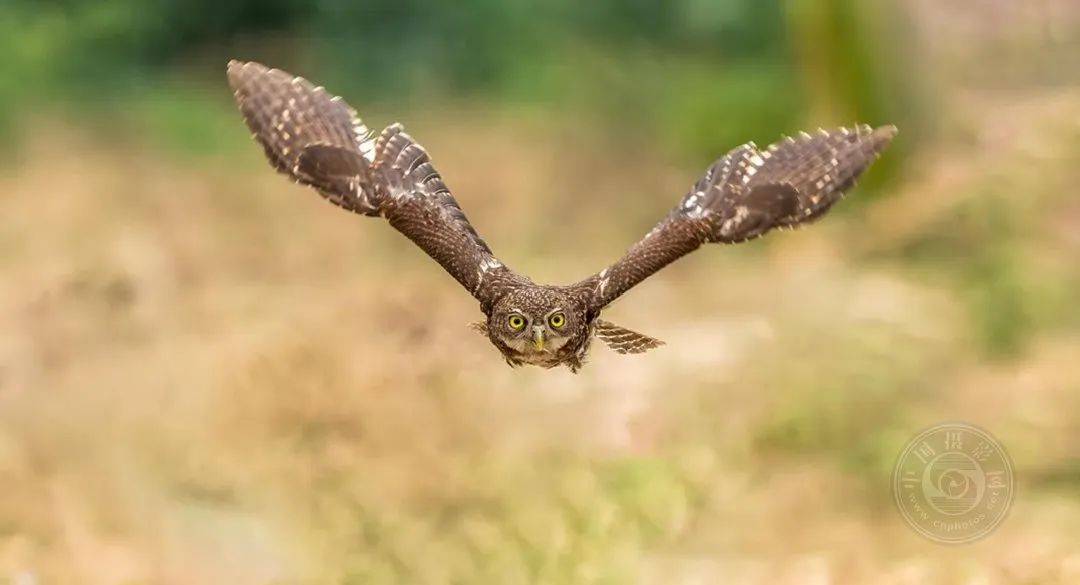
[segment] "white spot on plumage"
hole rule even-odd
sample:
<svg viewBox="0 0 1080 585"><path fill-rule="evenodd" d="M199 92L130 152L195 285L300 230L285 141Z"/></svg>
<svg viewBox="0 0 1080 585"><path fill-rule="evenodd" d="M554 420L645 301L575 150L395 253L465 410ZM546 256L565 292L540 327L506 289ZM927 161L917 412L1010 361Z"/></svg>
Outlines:
<svg viewBox="0 0 1080 585"><path fill-rule="evenodd" d="M698 201L705 194L701 191L696 191L686 198L683 204L683 209L688 212L692 211L694 208L698 206Z"/></svg>
<svg viewBox="0 0 1080 585"><path fill-rule="evenodd" d="M728 236L749 216L749 209L745 206L741 205L736 207L734 216L724 221L721 227L721 235Z"/></svg>

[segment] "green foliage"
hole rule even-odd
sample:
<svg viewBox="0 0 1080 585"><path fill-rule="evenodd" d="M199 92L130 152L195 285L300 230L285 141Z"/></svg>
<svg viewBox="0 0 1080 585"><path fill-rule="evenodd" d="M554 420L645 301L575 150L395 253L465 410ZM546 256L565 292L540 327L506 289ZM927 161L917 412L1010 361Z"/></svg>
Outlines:
<svg viewBox="0 0 1080 585"><path fill-rule="evenodd" d="M967 207L969 227L979 232L983 241L967 266L968 293L971 313L979 340L987 353L995 357L1012 356L1018 353L1034 329L1028 305L1032 299L1025 294L1024 277L1019 271L1021 264L1016 261L1012 239L1016 237L1015 212L1002 197L991 192L979 197L978 208Z"/></svg>
<svg viewBox="0 0 1080 585"><path fill-rule="evenodd" d="M799 67L806 64L789 41L790 20L780 2L680 0L606 0L582 3L571 0L477 0L449 3L434 0L302 1L296 0L213 2L102 0L97 2L17 0L0 5L0 48L8 56L0 66L0 122L42 99L110 102L122 110L139 92L173 90L178 68L207 85L220 83L221 65L231 57L259 59L304 73L355 98L426 108L454 96L509 104L534 103L550 109L579 108L583 116L648 137L690 159L704 160L751 138L765 141L795 130L808 116L810 124L833 122L805 110ZM826 31L833 50L827 66L835 94L816 95L879 121L884 118L887 78L873 74L879 54L854 27ZM160 130L177 132L171 142L193 145L209 135L186 125L165 123Z"/></svg>
<svg viewBox="0 0 1080 585"><path fill-rule="evenodd" d="M770 144L784 134L791 134L800 124L800 90L786 63L748 61L720 66L700 63L678 66L666 85L664 97L658 104L660 119L664 121L661 136L668 147L694 157L699 164L706 164L719 153L753 139L760 145Z"/></svg>
<svg viewBox="0 0 1080 585"><path fill-rule="evenodd" d="M145 131L143 138L152 146L173 156L204 157L236 152L241 149L250 148L250 142L244 134L236 132L236 117L234 108L222 103L213 92L200 90L192 86L173 84L163 84L140 92L132 97L125 114L132 125Z"/></svg>
<svg viewBox="0 0 1080 585"><path fill-rule="evenodd" d="M890 2L864 2L857 0L794 0L786 4L786 18L790 29L797 74L806 90L801 103L807 104L813 122L822 125L848 124L858 122L876 125L891 123L901 128L904 139L897 141L890 150L890 155L875 166L875 172L869 177L871 189L859 199L865 203L881 192L872 188L895 174L903 160L902 154L927 138L931 131L929 115L923 110L925 82L917 77L919 48L911 45L912 26L898 4Z"/></svg>

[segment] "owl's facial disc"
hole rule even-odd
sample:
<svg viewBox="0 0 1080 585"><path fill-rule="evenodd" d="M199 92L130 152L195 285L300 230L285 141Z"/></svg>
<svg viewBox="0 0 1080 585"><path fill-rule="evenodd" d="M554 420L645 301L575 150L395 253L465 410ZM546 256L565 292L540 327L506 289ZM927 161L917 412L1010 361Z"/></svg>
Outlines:
<svg viewBox="0 0 1080 585"><path fill-rule="evenodd" d="M489 317L488 330L504 344L518 353L529 355L545 355L559 352L582 329L577 325L578 314L572 300L553 290L523 289L512 293L500 301Z"/></svg>

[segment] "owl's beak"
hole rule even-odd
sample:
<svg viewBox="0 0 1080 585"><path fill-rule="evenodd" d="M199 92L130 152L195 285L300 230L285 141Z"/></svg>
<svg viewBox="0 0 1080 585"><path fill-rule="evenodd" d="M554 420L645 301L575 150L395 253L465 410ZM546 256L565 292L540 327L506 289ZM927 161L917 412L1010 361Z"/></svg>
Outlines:
<svg viewBox="0 0 1080 585"><path fill-rule="evenodd" d="M537 351L543 351L545 342L544 331L543 327L533 327L533 339L534 345Z"/></svg>

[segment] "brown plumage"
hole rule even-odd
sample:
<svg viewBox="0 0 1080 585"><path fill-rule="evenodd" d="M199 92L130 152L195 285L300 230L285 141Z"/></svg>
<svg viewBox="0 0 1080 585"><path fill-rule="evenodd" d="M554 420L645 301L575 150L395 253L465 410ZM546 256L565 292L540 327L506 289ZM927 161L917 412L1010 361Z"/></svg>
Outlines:
<svg viewBox="0 0 1080 585"><path fill-rule="evenodd" d="M580 368L594 336L619 353L640 353L664 344L660 341L599 319L600 311L626 291L670 263L706 243L736 243L759 237L772 229L796 226L819 218L852 186L859 175L878 157L897 131L893 126L840 128L785 139L759 151L752 143L738 147L716 161L675 208L617 262L578 283L566 286L539 285L501 263L470 223L423 149L395 122L375 138L347 103L301 78L256 63L232 61L227 74L246 123L276 169L319 191L326 199L343 208L366 216L381 216L435 260L478 300L487 320L475 325L499 350L510 365L568 366L573 372Z"/></svg>

